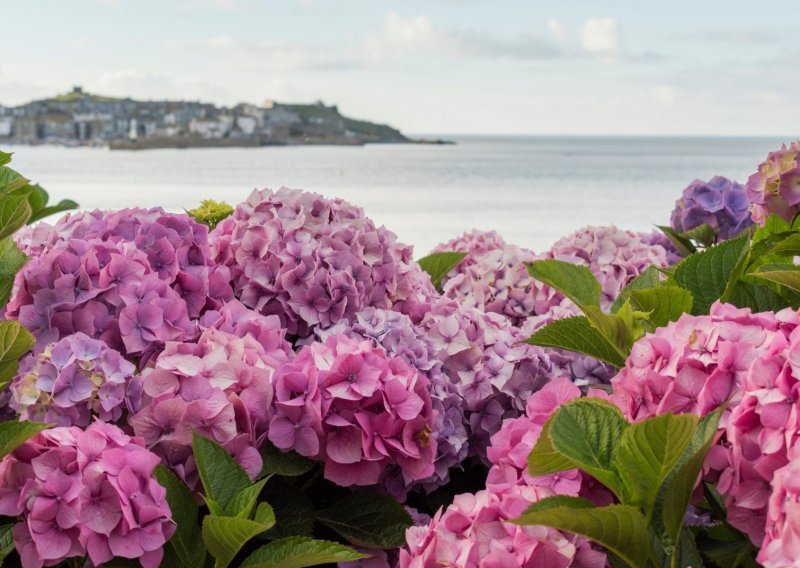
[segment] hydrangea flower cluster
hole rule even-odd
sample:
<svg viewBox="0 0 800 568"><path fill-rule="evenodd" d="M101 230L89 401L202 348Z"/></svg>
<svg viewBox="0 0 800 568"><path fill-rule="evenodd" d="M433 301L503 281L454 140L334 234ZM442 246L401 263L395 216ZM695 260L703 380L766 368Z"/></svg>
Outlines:
<svg viewBox="0 0 800 568"><path fill-rule="evenodd" d="M18 240L23 252L32 257L38 257L54 248L57 244L73 240L90 241L95 239L112 243L131 243L144 254L150 270L177 292L184 301L190 318L198 318L207 304L213 306L232 297L228 271L212 264L208 238L208 228L187 215L167 213L161 208L144 209L140 208L130 208L112 212L99 210L65 215L53 226L42 222L19 233Z"/></svg>
<svg viewBox="0 0 800 568"><path fill-rule="evenodd" d="M791 568L800 564L800 542L797 537L800 533L800 462L799 455L800 446L795 445L790 452L790 460L788 464L775 472L771 485L771 492L769 499L765 536L761 549L757 558L758 562L766 568Z"/></svg>
<svg viewBox="0 0 800 568"><path fill-rule="evenodd" d="M193 430L225 447L253 479L260 473L262 461L258 448L266 437L271 412L273 371L288 359L284 346L268 352L253 336L240 337L215 329L208 329L194 342L169 342L150 368L143 370L144 407L128 420L134 431L157 456L193 489L199 488L198 477L191 446Z"/></svg>
<svg viewBox="0 0 800 568"><path fill-rule="evenodd" d="M453 298L470 307L507 316L517 326L531 314L541 313L546 307L537 305L537 297L533 292L536 281L528 274L525 263L536 260L536 255L531 251L507 243L494 231L485 232L475 230L434 248L433 253L452 251L468 253L466 257L443 278L443 292L446 297Z"/></svg>
<svg viewBox="0 0 800 568"><path fill-rule="evenodd" d="M581 566L587 568L604 568L607 555L594 549L586 539L541 526L519 525L509 522L519 516L534 502L554 494L543 487L518 486L500 494L485 489L475 494L459 494L447 509L438 511L429 525L421 527L411 527L406 531L407 548L400 549L399 568L437 568L443 566L457 566L467 568L504 568L512 566L527 568Z"/></svg>
<svg viewBox="0 0 800 568"><path fill-rule="evenodd" d="M343 322L317 334L322 341L332 335L343 333L351 338L363 338L384 349L389 357L398 357L427 376L431 384L431 398L434 415L431 437L436 440L437 450L434 465L435 469L433 475L420 481L415 481L398 466L390 466L385 470L381 483L389 493L402 501L411 486L420 485L430 491L449 482L449 470L462 462L467 456L468 444L464 413L458 397L452 389L449 379L442 371L442 362L439 358L434 344L419 326L415 326L408 316L391 310L368 308L356 315L356 321L349 325Z"/></svg>
<svg viewBox="0 0 800 568"><path fill-rule="evenodd" d="M110 346L129 356L141 356L159 348L164 342L189 338L195 333L195 325L189 320L188 303L151 268L146 254L128 242L71 239L57 242L52 248L31 260L17 276L17 289L7 307L6 318L17 320L37 337L41 345L78 332L103 340Z"/></svg>
<svg viewBox="0 0 800 568"><path fill-rule="evenodd" d="M412 480L425 479L434 473L434 461L437 450L437 439L432 437L432 427L436 418L432 409L428 379L398 357L392 358L370 342L337 334L329 337L323 342L315 342L302 348L293 360L279 367L275 374L274 414L269 425L269 440L281 450L293 450L302 455L324 462L324 477L342 486L377 484L386 466L397 465Z"/></svg>
<svg viewBox="0 0 800 568"><path fill-rule="evenodd" d="M740 309L718 302L713 305L708 316L683 315L680 319L645 336L634 344L625 366L612 381L613 391L612 398L630 420L636 421L670 412L704 415L730 398L729 407L734 407L742 397L741 392L745 376L753 360L780 335L785 327L798 320L796 312L789 310L777 313L752 313L750 309Z"/></svg>
<svg viewBox="0 0 800 568"><path fill-rule="evenodd" d="M302 338L312 336L315 328L327 328L342 320L350 321L358 311L369 306L398 309L410 314L416 305L435 295L429 278L411 258L412 248L397 242L394 234L365 217L363 211L340 199L327 199L317 194L284 188L275 192L268 190L256 191L211 232L212 252L217 263L229 268L236 297L247 306L268 315L277 314L290 335Z"/></svg>
<svg viewBox="0 0 800 568"><path fill-rule="evenodd" d="M14 526L12 534L23 568L38 568L57 564L67 558L88 556L94 566L101 565L117 557L138 559L143 568L156 568L161 563L164 546L175 530L164 489L156 481L152 474L160 459L145 449L140 439L128 437L118 427L97 421L84 430L74 427L60 427L44 431L25 443L0 463L0 514L23 519Z"/></svg>
<svg viewBox="0 0 800 568"><path fill-rule="evenodd" d="M549 359L541 348L522 343L527 337L511 325L505 317L463 306L450 299L443 298L430 306L421 324L429 341L433 343L435 351L442 362L442 370L448 379L447 392L456 395L464 410L469 444L469 454L485 460L485 452L491 436L499 430L504 419L520 416L524 411L527 398L551 379L552 366Z"/></svg>
<svg viewBox="0 0 800 568"><path fill-rule="evenodd" d="M766 160L759 165L757 172L750 176L746 185L746 192L751 204L750 208L753 221L762 226L770 214L776 214L790 222L800 210L800 164L797 159L800 154L800 141L796 141L787 146L783 145L781 149L769 153Z"/></svg>
<svg viewBox="0 0 800 568"><path fill-rule="evenodd" d="M681 197L677 200L671 216L671 228L679 232L685 232L705 224L715 229L719 240L727 240L736 236L753 223L749 210L750 202L743 185L722 176L716 176L707 181L695 180L684 189Z"/></svg>
<svg viewBox="0 0 800 568"><path fill-rule="evenodd" d="M89 426L94 416L106 422L114 422L120 419L124 412L137 412L141 404L142 392L141 378L136 374L134 365L123 359L120 353L110 348L102 341L93 339L80 332L66 337L53 344L47 345L40 353L30 354L21 360L19 370L9 387L11 395L9 405L21 418L54 424L60 426Z"/></svg>

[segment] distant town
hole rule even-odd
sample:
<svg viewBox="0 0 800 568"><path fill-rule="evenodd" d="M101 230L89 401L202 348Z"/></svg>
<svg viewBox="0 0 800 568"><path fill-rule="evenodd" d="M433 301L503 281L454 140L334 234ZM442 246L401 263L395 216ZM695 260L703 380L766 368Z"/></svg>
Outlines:
<svg viewBox="0 0 800 568"><path fill-rule="evenodd" d="M368 143L446 143L440 140L411 140L391 126L349 118L339 113L337 106L329 106L319 102L312 104L286 104L267 100L261 106L241 103L232 107L221 107L208 103L185 101L144 101L127 98L113 98L89 93L77 86L69 93L12 107L0 106L0 144L57 144L73 146L108 146L112 149L134 149L317 144L360 145Z"/></svg>

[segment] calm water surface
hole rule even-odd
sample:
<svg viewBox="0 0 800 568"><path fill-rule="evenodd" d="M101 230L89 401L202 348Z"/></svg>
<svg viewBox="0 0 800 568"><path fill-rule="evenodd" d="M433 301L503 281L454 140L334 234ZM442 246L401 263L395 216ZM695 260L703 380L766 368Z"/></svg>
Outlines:
<svg viewBox="0 0 800 568"><path fill-rule="evenodd" d="M615 224L626 229L647 230L655 224L667 224L672 206L683 187L696 178L706 179L718 173L744 182L771 149L777 148L785 140L735 138L456 137L457 146L377 145L362 147L283 147L170 150L129 152L90 148L14 147L14 167L49 190L53 199L72 197L85 209L159 205L174 211L192 207L205 197L237 204L254 188L298 187L346 199L363 207L374 220L396 232L403 241L414 245L419 257L437 244L471 228L496 229L509 241L541 251L573 229L589 224Z"/></svg>

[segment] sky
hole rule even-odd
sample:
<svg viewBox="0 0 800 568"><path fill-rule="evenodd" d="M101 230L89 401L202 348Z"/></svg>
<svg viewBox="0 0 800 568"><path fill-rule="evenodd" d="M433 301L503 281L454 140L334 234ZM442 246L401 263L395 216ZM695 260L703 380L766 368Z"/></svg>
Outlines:
<svg viewBox="0 0 800 568"><path fill-rule="evenodd" d="M470 134L709 135L796 135L800 117L798 60L800 56L800 7L795 0L773 0L767 5L739 0L612 0L402 0L1 0L4 46L0 61L0 104L11 105L68 91L76 84L98 94L150 99L192 99L227 105L268 100L336 104L348 116L388 123L408 133Z"/></svg>

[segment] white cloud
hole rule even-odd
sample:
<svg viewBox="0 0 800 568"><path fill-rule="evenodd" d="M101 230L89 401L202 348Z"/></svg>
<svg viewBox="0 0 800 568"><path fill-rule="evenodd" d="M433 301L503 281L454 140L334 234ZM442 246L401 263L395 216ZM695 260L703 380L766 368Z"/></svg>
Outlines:
<svg viewBox="0 0 800 568"><path fill-rule="evenodd" d="M237 101L232 96L231 92L226 88L185 77L178 79L144 71L137 68L129 68L103 73L85 85L86 90L108 96L121 96L142 99L185 99L189 100L218 101L229 104Z"/></svg>
<svg viewBox="0 0 800 568"><path fill-rule="evenodd" d="M619 55L622 50L622 42L618 22L613 18L604 17L606 18L589 18L578 30L578 38L580 46L587 54L607 58L613 58Z"/></svg>

